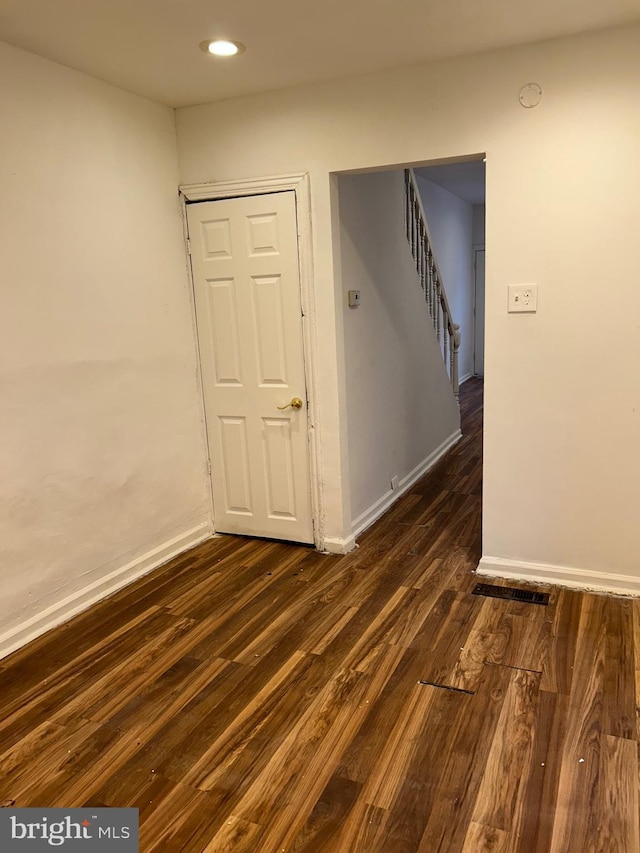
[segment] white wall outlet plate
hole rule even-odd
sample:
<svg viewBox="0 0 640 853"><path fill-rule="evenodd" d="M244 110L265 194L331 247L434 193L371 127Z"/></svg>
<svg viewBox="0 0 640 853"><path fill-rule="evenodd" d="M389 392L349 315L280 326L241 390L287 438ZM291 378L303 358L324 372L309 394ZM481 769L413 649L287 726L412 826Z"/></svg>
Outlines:
<svg viewBox="0 0 640 853"><path fill-rule="evenodd" d="M538 297L537 284L513 284L508 286L508 313L522 313L520 312L535 313L537 310L537 303Z"/></svg>
<svg viewBox="0 0 640 853"><path fill-rule="evenodd" d="M348 303L349 307L358 307L360 303L361 299L361 290L348 290Z"/></svg>

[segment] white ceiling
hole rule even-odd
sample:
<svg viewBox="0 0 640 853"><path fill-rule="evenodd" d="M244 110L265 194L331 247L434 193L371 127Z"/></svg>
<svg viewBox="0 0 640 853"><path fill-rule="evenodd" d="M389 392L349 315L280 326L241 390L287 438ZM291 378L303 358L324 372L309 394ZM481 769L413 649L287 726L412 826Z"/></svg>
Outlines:
<svg viewBox="0 0 640 853"><path fill-rule="evenodd" d="M418 175L430 180L453 193L460 198L472 204L485 204L485 163L481 161L472 161L439 165L419 168L415 170Z"/></svg>
<svg viewBox="0 0 640 853"><path fill-rule="evenodd" d="M257 92L357 74L622 24L640 19L640 0L482 0L270 0L45 0L0 0L0 39L102 79L130 91L173 106L201 103ZM213 59L198 49L199 42L217 35L245 42L246 53L231 60Z"/></svg>

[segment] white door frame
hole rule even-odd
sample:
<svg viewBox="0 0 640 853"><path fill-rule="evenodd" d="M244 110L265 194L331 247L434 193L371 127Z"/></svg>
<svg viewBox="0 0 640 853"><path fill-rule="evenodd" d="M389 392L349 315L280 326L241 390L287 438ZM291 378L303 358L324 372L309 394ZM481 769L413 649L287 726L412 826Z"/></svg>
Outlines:
<svg viewBox="0 0 640 853"><path fill-rule="evenodd" d="M322 481L320 474L320 453L321 435L318 427L317 390L317 332L313 270L313 256L309 175L305 173L184 185L180 186L185 238L187 243L186 201L204 201L286 191L295 192L302 315L304 366L308 402L307 417L309 444L312 519L314 534L314 544L318 550L324 550L323 496ZM195 292L191 264L188 265L191 288L192 312L195 330ZM198 367L198 380L202 409L204 413L204 390L199 362ZM212 516L215 531L215 509L212 496Z"/></svg>

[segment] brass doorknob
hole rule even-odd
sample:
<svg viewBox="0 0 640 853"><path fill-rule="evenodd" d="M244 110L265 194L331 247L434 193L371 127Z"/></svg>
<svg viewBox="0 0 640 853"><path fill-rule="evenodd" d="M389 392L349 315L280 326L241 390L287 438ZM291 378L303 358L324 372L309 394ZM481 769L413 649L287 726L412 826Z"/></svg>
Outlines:
<svg viewBox="0 0 640 853"><path fill-rule="evenodd" d="M301 409L303 405L302 400L298 397L294 397L291 401L283 406L278 406L277 409L282 410L287 409L285 408L291 407L295 409Z"/></svg>

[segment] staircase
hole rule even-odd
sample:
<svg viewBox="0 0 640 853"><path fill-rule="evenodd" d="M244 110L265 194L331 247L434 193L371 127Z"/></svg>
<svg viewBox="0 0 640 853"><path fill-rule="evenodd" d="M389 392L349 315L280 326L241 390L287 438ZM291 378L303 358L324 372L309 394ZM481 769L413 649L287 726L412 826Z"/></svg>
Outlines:
<svg viewBox="0 0 640 853"><path fill-rule="evenodd" d="M433 250L428 227L414 172L411 168L405 171L405 208L406 232L423 292L433 324L436 336L455 397L459 398L458 354L460 345L460 326L453 322L442 279Z"/></svg>

